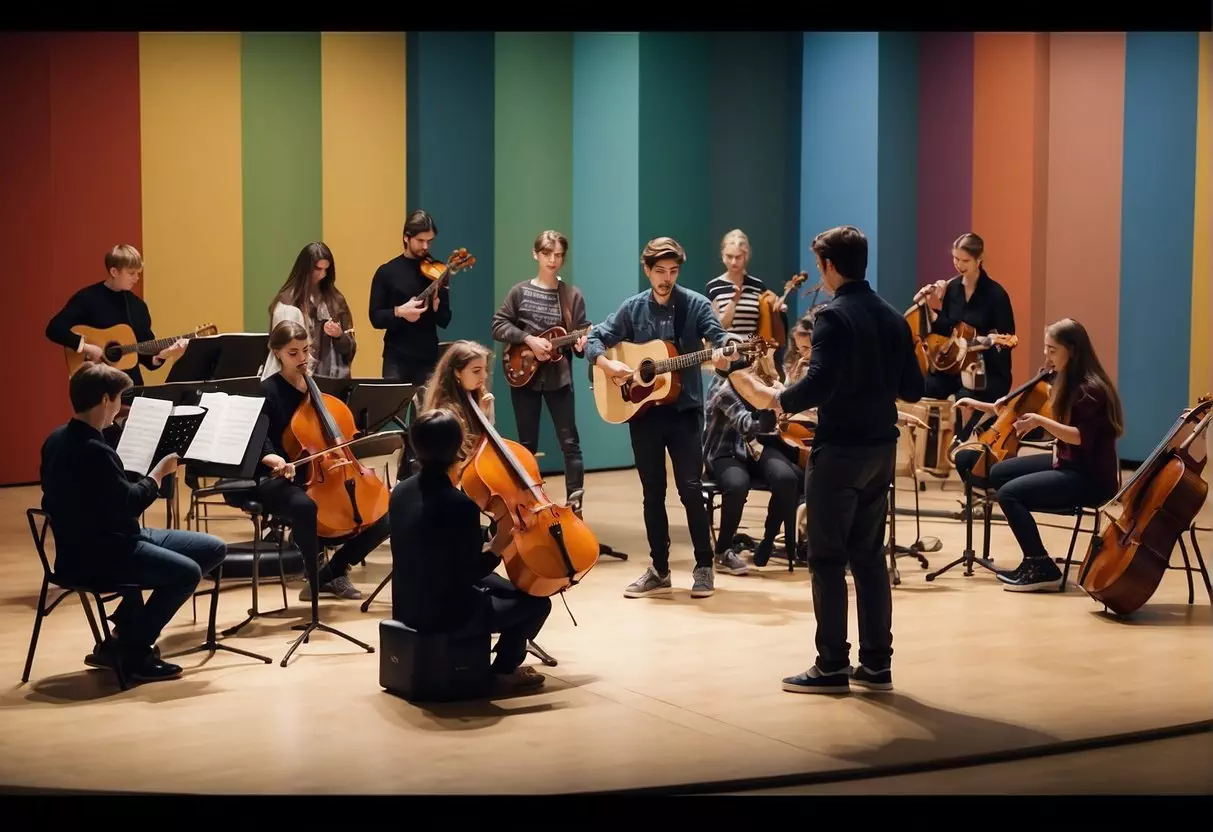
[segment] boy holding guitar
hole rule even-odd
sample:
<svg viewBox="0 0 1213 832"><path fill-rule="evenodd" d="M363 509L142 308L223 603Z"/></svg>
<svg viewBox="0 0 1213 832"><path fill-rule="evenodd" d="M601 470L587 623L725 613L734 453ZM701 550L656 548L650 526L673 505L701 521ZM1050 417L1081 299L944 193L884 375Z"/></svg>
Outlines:
<svg viewBox="0 0 1213 832"><path fill-rule="evenodd" d="M51 342L79 353L89 362L103 362L103 344L94 343L72 329L82 327L101 330L122 326L128 327L138 342L155 341L150 313L145 302L132 291L143 274L143 262L140 252L131 245L116 245L105 256L106 278L77 291L47 325L46 336ZM143 385L140 363L149 369L156 369L170 358L180 355L188 345L188 339L178 338L169 346L153 354L139 352L139 362L125 371L136 385Z"/></svg>
<svg viewBox="0 0 1213 832"><path fill-rule="evenodd" d="M533 454L538 448L541 403L546 400L564 457L567 504L580 512L584 486L584 465L575 418L574 394L568 345L579 356L583 355L590 323L586 315L586 302L580 290L565 283L557 274L567 255L568 239L558 231L546 230L539 234L533 243L533 256L539 265L537 277L516 284L507 294L493 318L492 338L505 344L504 369L510 390L520 444Z"/></svg>
<svg viewBox="0 0 1213 832"><path fill-rule="evenodd" d="M625 590L626 598L671 594L672 588L668 563L670 540L665 500L667 484L665 457L668 450L679 495L685 510L695 557L692 597L707 597L714 593L713 554L708 513L702 491L703 456L701 442L704 403L700 365L696 363L670 373L682 386L674 402L637 411L627 419L637 468L643 491L643 513L653 566ZM658 340L672 344L680 355L698 351L705 338L717 349L739 338L725 331L705 295L675 285L686 256L680 244L670 237L651 239L640 256L652 289L630 296L601 324L594 327L586 343L586 359L615 384L622 386L633 380L636 371L625 362L608 356L606 351L625 342L635 346Z"/></svg>

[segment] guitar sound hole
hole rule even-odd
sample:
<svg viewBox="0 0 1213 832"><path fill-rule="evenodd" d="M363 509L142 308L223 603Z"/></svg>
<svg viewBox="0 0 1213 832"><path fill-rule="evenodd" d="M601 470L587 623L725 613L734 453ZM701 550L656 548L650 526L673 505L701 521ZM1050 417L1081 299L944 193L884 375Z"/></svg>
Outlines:
<svg viewBox="0 0 1213 832"><path fill-rule="evenodd" d="M651 384L655 377L653 361L648 360L643 361L638 369L638 374L641 381L646 385Z"/></svg>

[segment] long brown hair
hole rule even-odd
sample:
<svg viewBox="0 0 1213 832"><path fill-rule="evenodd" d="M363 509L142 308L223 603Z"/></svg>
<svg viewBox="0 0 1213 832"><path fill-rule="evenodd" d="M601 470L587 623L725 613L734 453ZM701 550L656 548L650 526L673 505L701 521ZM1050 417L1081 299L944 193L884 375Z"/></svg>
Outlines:
<svg viewBox="0 0 1213 832"><path fill-rule="evenodd" d="M470 340L459 340L450 344L426 382L421 413L440 408L451 411L460 422L464 437L460 458L467 458L475 448L482 433L477 422L469 417L463 406L463 394L456 373L463 370L476 358L483 358L486 363L486 375L484 387L466 393L483 409L491 372L489 364L492 352L484 346Z"/></svg>
<svg viewBox="0 0 1213 832"><path fill-rule="evenodd" d="M344 331L352 327L352 319L347 302L336 285L336 265L331 249L323 242L312 242L302 248L286 280L275 295L269 306L271 317L275 307L279 302L296 307L301 311L309 329L315 312L313 298L324 303L332 319L339 323ZM329 265L325 275L313 289L312 275L317 263L326 259Z"/></svg>
<svg viewBox="0 0 1213 832"><path fill-rule="evenodd" d="M1067 318L1051 323L1045 330L1046 338L1051 338L1067 350L1068 359L1064 370L1058 374L1052 385L1050 404L1055 419L1067 424L1072 408L1079 394L1080 386L1084 384L1098 388L1104 393L1106 405L1106 415L1117 437L1123 436L1124 420L1121 400L1114 384L1099 360L1085 327L1075 320Z"/></svg>
<svg viewBox="0 0 1213 832"><path fill-rule="evenodd" d="M792 379L798 366L803 359L793 339L796 334L807 335L811 337L817 315L826 304L820 303L809 308L797 321L792 327L788 334L783 367L785 378Z"/></svg>

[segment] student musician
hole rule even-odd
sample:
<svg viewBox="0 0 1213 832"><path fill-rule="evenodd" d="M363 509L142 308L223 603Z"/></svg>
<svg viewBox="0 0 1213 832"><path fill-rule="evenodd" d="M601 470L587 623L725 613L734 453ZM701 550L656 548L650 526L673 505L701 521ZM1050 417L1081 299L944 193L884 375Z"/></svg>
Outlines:
<svg viewBox="0 0 1213 832"><path fill-rule="evenodd" d="M532 596L517 589L508 579L494 572L501 560L483 539L478 506L452 483L452 475L466 442L458 419L452 410L440 406L417 415L409 428L410 443L420 463L420 471L395 485L390 503L392 559L392 618L419 632L465 635L501 633L492 667L497 683L517 690L541 687L547 679L532 667L522 666L528 641L537 637L551 610L550 598Z"/></svg>
<svg viewBox="0 0 1213 832"><path fill-rule="evenodd" d="M495 425L494 395L487 390L488 362L492 355L491 351L476 342L461 340L452 343L444 353L427 383L420 413L438 409L450 411L460 424L463 439L457 457L456 475L460 473L472 457L483 436L477 419L466 411L462 398L464 392L476 402L490 422Z"/></svg>
<svg viewBox="0 0 1213 832"><path fill-rule="evenodd" d="M403 252L377 269L371 283L369 303L369 317L373 328L384 330L382 378L418 385L423 384L437 362L439 347L437 328L448 328L452 317L448 286L433 295L429 305L417 298L431 282L421 272L421 262L429 258L429 247L439 231L432 217L425 210L416 210L409 217L403 228Z"/></svg>
<svg viewBox="0 0 1213 832"><path fill-rule="evenodd" d="M289 461L283 438L297 409L308 396L306 375L310 373L311 341L308 331L300 324L289 320L277 324L270 335L269 346L280 367L278 372L262 381L260 390L265 399L264 412L270 421L262 456L255 475L258 482L255 493L266 511L288 521L309 573L318 566L321 553L321 541L317 533L317 506L304 488L310 462L298 468ZM320 571L317 583L321 594L329 594L341 599L356 600L363 596L346 575L349 565L362 561L389 536L389 521L386 515L375 524L344 543ZM311 582L300 593L300 600L311 601Z"/></svg>
<svg viewBox="0 0 1213 832"><path fill-rule="evenodd" d="M753 479L757 478L771 490L763 537L753 553L754 564L760 567L766 565L773 550L775 537L782 530L795 528L795 514L805 472L797 465L796 450L779 437L774 409L758 410L742 399L724 377L714 377L707 399L707 423L703 443L705 460L722 493L721 521L716 546L715 569L735 575L745 574L749 571L732 546ZM756 374L765 384L782 391L772 356L767 354L754 361L752 366Z"/></svg>
<svg viewBox="0 0 1213 832"><path fill-rule="evenodd" d="M743 337L748 337L757 333L759 322L759 298L766 288L763 280L747 272L747 266L752 253L747 235L738 228L726 233L721 242L721 258L726 268L725 272L709 281L705 287L705 293L725 330Z"/></svg>
<svg viewBox="0 0 1213 832"><path fill-rule="evenodd" d="M85 338L72 332L72 327L83 325L92 328L103 329L122 324L129 326L138 342L155 340L150 313L146 303L132 291L143 275L144 264L140 252L131 245L115 245L105 256L106 279L78 290L50 321L46 329L46 337L55 344L81 352L89 362L103 361L102 345L89 343ZM143 385L141 366L155 370L169 359L180 355L188 345L188 339L178 339L174 344L154 355L139 354L139 364L126 371L134 385Z"/></svg>
<svg viewBox="0 0 1213 832"><path fill-rule="evenodd" d="M162 481L178 468L175 454L160 460L146 477L129 477L116 451L102 440L102 431L110 425L121 408L121 393L133 385L127 373L105 364L85 363L68 381L74 417L51 433L41 448L42 509L49 514L56 545L55 571L61 582L106 584L131 583L152 591L145 604L141 590L127 593L111 618L116 623L110 639L84 660L95 667L122 665L128 678L142 682L176 678L183 670L161 660L155 644L165 626L196 590L203 576L211 573L226 557L226 544L218 537L193 531L140 528L140 515L156 501Z"/></svg>
<svg viewBox="0 0 1213 832"><path fill-rule="evenodd" d="M1029 454L998 462L989 471L989 485L998 491L996 498L1021 549L1024 559L1014 570L999 571L997 576L1009 591L1058 590L1063 575L1043 545L1032 512L1077 506L1099 506L1115 495L1120 485L1119 462L1115 441L1123 434L1124 419L1120 396L1098 358L1083 324L1067 317L1048 326L1045 333L1045 366L1056 371L1051 387L1050 409L1055 419L1032 413L1021 416L1013 425L1020 437L1039 427L1055 438L1053 454ZM963 398L955 402L958 408L986 413L997 413L1003 403L991 404L972 398Z"/></svg>
<svg viewBox="0 0 1213 832"><path fill-rule="evenodd" d="M584 296L577 287L566 284L559 276L559 270L565 261L568 249L568 239L557 231L545 230L533 242L533 257L539 263L536 277L516 284L507 294L493 318L493 339L508 344L526 344L543 363L526 387L511 387L510 391L520 444L533 454L538 450L541 404L546 401L563 454L566 489L566 503L580 512L584 487L584 466L575 416L574 391L572 381L572 356L566 346L564 356L558 361L550 361L551 343L538 336L553 327L562 326L569 333L589 326ZM583 355L587 336L581 336L572 346L572 354Z"/></svg>
<svg viewBox="0 0 1213 832"><path fill-rule="evenodd" d="M702 491L703 453L701 444L703 404L702 370L696 365L680 371L681 391L675 403L653 407L628 421L634 457L643 492L643 512L652 566L624 591L629 598L669 594L672 590L669 566L670 539L665 501L667 485L665 457L668 450L679 496L684 507L695 556L691 597L708 597L714 593L713 555L708 514ZM592 330L586 346L586 360L602 368L612 382L620 385L635 372L623 362L606 357L605 350L623 341L638 343L661 339L673 343L681 354L700 350L704 339L719 348L734 339L722 327L706 296L676 285L686 255L681 245L670 237L660 237L647 242L640 258L652 288L625 299L617 311Z"/></svg>
<svg viewBox="0 0 1213 832"><path fill-rule="evenodd" d="M825 304L816 304L804 313L792 327L789 334L792 348L787 350L784 360L784 376L787 384L794 383L807 371L812 351L812 341L813 324L819 312Z"/></svg>
<svg viewBox="0 0 1213 832"><path fill-rule="evenodd" d="M303 325L311 337L312 372L320 377L349 378L353 359L357 349L351 312L344 296L337 287L335 260L329 247L324 242L314 242L304 246L299 253L288 277L270 305L270 331L286 319ZM276 357L270 352L261 376L267 378L281 370Z"/></svg>
<svg viewBox="0 0 1213 832"><path fill-rule="evenodd" d="M977 234L965 233L953 243L953 265L960 275L947 281L941 280L920 289L914 300L926 299L941 306L938 310L932 310L932 333L949 336L957 324L963 322L972 325L980 337L994 332L1007 335L1015 334L1014 314L1010 298L1003 286L988 276L983 266L984 242ZM929 371L925 381L925 398L944 399L954 395L958 398L971 398L986 402L994 402L1008 393L1012 385L1012 357L1009 349L991 349L983 353L986 377L986 389L979 391L963 388L962 376ZM977 419L973 418L964 424L957 420L955 435L961 442L968 437Z"/></svg>

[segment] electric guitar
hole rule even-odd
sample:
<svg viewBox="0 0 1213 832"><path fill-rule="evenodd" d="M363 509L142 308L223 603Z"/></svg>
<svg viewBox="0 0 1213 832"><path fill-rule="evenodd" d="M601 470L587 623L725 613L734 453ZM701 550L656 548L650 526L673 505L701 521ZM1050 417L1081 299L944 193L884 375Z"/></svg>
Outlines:
<svg viewBox="0 0 1213 832"><path fill-rule="evenodd" d="M508 344L502 354L503 369L508 383L513 387L524 387L530 382L542 363L526 343ZM558 361L564 356L563 348L576 343L578 339L591 331L592 325L569 333L561 326L552 327L536 337L548 340L552 348L548 361L553 362Z"/></svg>
<svg viewBox="0 0 1213 832"><path fill-rule="evenodd" d="M716 349L707 349L679 355L674 344L663 340L654 340L644 343L621 342L605 351L606 358L623 362L635 371L622 385L616 384L597 363L592 368L592 387L598 412L605 422L616 424L624 423L651 407L670 404L676 401L681 391L680 370L700 365L712 358ZM742 343L731 343L720 349L729 358L739 355L756 356L776 347L776 343L755 335Z"/></svg>
<svg viewBox="0 0 1213 832"><path fill-rule="evenodd" d="M138 342L132 328L125 323L102 329L80 325L71 328L71 332L84 337L85 342L101 346L104 362L121 370L131 369L137 364L139 355L155 355L174 344L177 340L218 335L218 328L213 324L203 325L188 333L149 341ZM82 352L64 347L64 352L70 378L87 360Z"/></svg>

